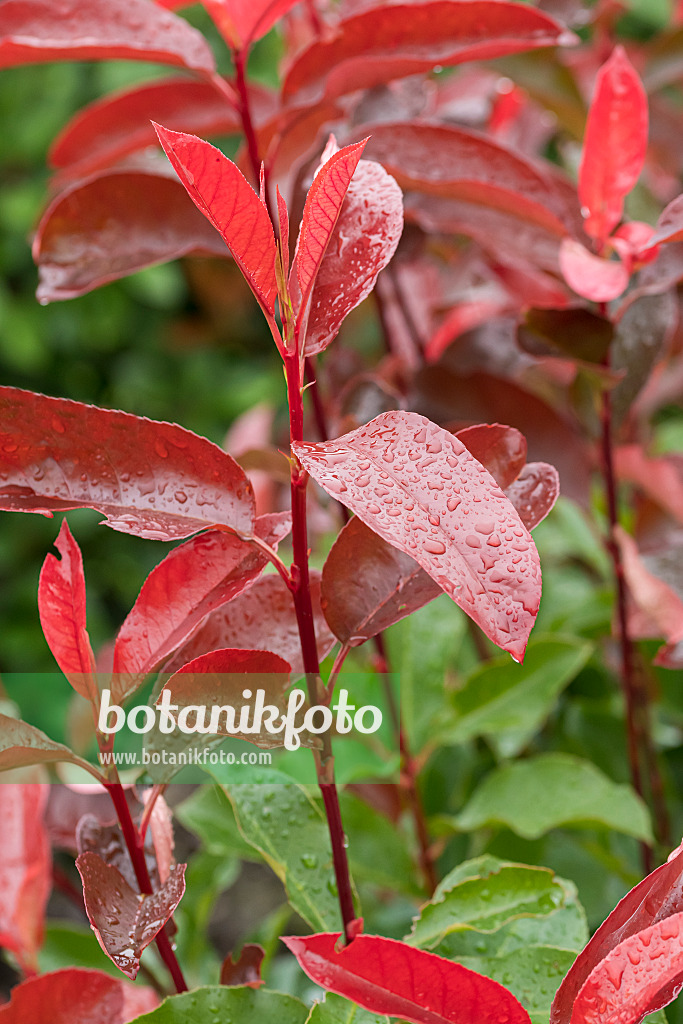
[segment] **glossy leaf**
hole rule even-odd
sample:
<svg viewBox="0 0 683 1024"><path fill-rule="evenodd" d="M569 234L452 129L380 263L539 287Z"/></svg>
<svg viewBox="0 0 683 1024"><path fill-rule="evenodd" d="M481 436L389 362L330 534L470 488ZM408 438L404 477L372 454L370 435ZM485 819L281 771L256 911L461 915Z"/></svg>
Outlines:
<svg viewBox="0 0 683 1024"><path fill-rule="evenodd" d="M111 810L109 821L103 822L91 813L84 814L78 822L75 832L77 854L93 853L99 856L107 867L115 867L133 890L138 891L138 884L133 864L120 827L117 822L111 822ZM152 883L155 889L162 880L157 866L151 832L148 828L145 839L144 854Z"/></svg>
<svg viewBox="0 0 683 1024"><path fill-rule="evenodd" d="M266 575L257 580L248 590L208 616L206 621L178 651L165 667L165 671L176 671L187 661L209 651L227 647L236 648L271 650L291 664L294 678L304 673L298 627L291 593L278 575ZM320 601L320 574L313 569L310 574L315 629L320 660L324 659L334 645L335 639L326 624Z"/></svg>
<svg viewBox="0 0 683 1024"><path fill-rule="evenodd" d="M176 425L3 386L0 390L0 508L11 511L37 512L50 517L54 512L87 506L101 512L112 529L156 540L177 540L219 523L251 535L253 519L253 493L247 477L234 460L214 444Z"/></svg>
<svg viewBox="0 0 683 1024"><path fill-rule="evenodd" d="M161 143L171 163L196 206L222 236L265 313L272 315L277 291L275 272L276 245L272 226L266 208L237 167L216 148L192 135L171 131L159 125L154 125Z"/></svg>
<svg viewBox="0 0 683 1024"><path fill-rule="evenodd" d="M267 564L267 559L260 549L234 535L211 530L195 537L174 549L155 567L147 578L133 607L118 633L114 650L112 699L118 703L149 673L169 659L175 650L193 633L208 614L233 599L252 584ZM274 548L289 531L289 521L271 521L271 516L257 518L254 524L254 533Z"/></svg>
<svg viewBox="0 0 683 1024"><path fill-rule="evenodd" d="M285 100L302 105L383 84L397 78L432 70L435 65L451 66L470 60L478 60L572 41L574 37L542 12L514 3L471 0L466 6L434 0L421 4L399 4L362 11L342 21L331 38L321 38L312 44L295 60L284 81Z"/></svg>
<svg viewBox="0 0 683 1024"><path fill-rule="evenodd" d="M567 754L550 753L505 765L489 774L476 790L454 823L459 830L469 831L488 825L504 825L526 839L537 838L551 829L569 825L579 826L593 824L609 828L646 841L652 839L648 812L644 804L628 786L616 784L591 763Z"/></svg>
<svg viewBox="0 0 683 1024"><path fill-rule="evenodd" d="M205 6L229 45L235 50L248 50L253 42L265 35L281 17L293 7L298 0L259 0L255 3L248 0L203 0Z"/></svg>
<svg viewBox="0 0 683 1024"><path fill-rule="evenodd" d="M456 437L415 413L387 412L363 427L331 442L294 445L295 454L317 482L348 507L385 540L412 556L453 600L475 620L493 641L521 661L540 602L540 568L534 543L511 504L490 475ZM468 499L469 493L479 498L476 514Z"/></svg>
<svg viewBox="0 0 683 1024"><path fill-rule="evenodd" d="M563 239L559 252L559 260L562 273L566 282L578 295L596 302L608 302L616 298L624 292L629 282L629 272L621 260L611 260L595 255L574 239Z"/></svg>
<svg viewBox="0 0 683 1024"><path fill-rule="evenodd" d="M52 871L51 852L44 821L44 814L49 788L41 784L0 782L0 817L3 825L0 834L0 945L15 954L24 971L36 970L36 956L43 939L47 903L52 887Z"/></svg>
<svg viewBox="0 0 683 1024"><path fill-rule="evenodd" d="M49 0L5 0L0 6L0 66L7 67L23 64L60 60L109 60L118 58L170 64L209 73L215 70L213 55L204 37L184 20L145 0Z"/></svg>
<svg viewBox="0 0 683 1024"><path fill-rule="evenodd" d="M98 695L97 684L95 678L95 660L86 626L86 593L81 552L64 518L55 544L61 556L61 560L48 553L41 571L38 590L38 603L42 629L48 645L60 668L76 691L86 699L96 702Z"/></svg>
<svg viewBox="0 0 683 1024"><path fill-rule="evenodd" d="M389 1024L387 1016L369 1013L350 1001L333 993L327 992L323 1001L316 1001L311 1009L307 1024Z"/></svg>
<svg viewBox="0 0 683 1024"><path fill-rule="evenodd" d="M309 788L292 784L287 777L270 771L262 783L228 786L224 789L234 809L240 831L248 843L259 852L284 885L290 905L313 929L331 927L338 920L339 912L329 833L324 812Z"/></svg>
<svg viewBox="0 0 683 1024"><path fill-rule="evenodd" d="M50 1024L113 1024L127 1024L139 1015L153 1009L158 1004L158 997L152 988L132 984L119 978L111 977L101 971L70 967L26 980L12 990L10 1003L0 1007L0 1023L5 1024L44 1024L46 1010L49 1006Z"/></svg>
<svg viewBox="0 0 683 1024"><path fill-rule="evenodd" d="M456 435L478 462L482 464L493 477L501 489L505 490L515 481L526 464L527 446L526 440L521 432L515 428L498 423L492 424L477 424L458 431Z"/></svg>
<svg viewBox="0 0 683 1024"><path fill-rule="evenodd" d="M227 256L223 242L207 222L187 201L184 189L176 180L160 172L115 170L102 172L84 181L69 186L52 200L41 219L33 243L33 257L39 268L40 280L36 295L41 303L77 297L105 284L150 266L193 254Z"/></svg>
<svg viewBox="0 0 683 1024"><path fill-rule="evenodd" d="M529 531L542 521L552 509L560 493L560 477L556 467L544 462L532 462L525 465L517 478L505 490L505 494L516 510L522 522Z"/></svg>
<svg viewBox="0 0 683 1024"><path fill-rule="evenodd" d="M68 762L79 765L98 777L97 771L65 745L54 741L41 731L26 722L0 714L0 772L8 769L24 767L43 763L60 762ZM0 785L4 784L0 776Z"/></svg>
<svg viewBox="0 0 683 1024"><path fill-rule="evenodd" d="M305 1024L308 1012L307 1007L299 1000L290 995L266 990L255 990L248 988L229 988L222 986L206 986L183 994L170 996L155 1010L135 1019L131 1024L186 1024L190 1021L201 1020L238 1021L242 1024L263 1024L267 1021L276 1021L280 1024Z"/></svg>
<svg viewBox="0 0 683 1024"><path fill-rule="evenodd" d="M260 975L261 967L265 952L259 944L247 943L242 948L239 957L235 960L232 953L228 954L221 967L220 981L221 985L230 986L247 986L251 988L259 988L264 982Z"/></svg>
<svg viewBox="0 0 683 1024"><path fill-rule="evenodd" d="M184 892L184 864L173 868L166 883L152 895L140 894L133 890L117 868L106 864L96 853L86 852L78 857L76 864L83 880L85 905L92 928L103 950L123 973L134 980L139 970L139 959L142 952L169 920Z"/></svg>
<svg viewBox="0 0 683 1024"><path fill-rule="evenodd" d="M307 195L302 218L296 254L296 266L297 282L300 293L300 316L304 315L308 300L336 224L353 175L356 169L367 140L333 153L319 168Z"/></svg>
<svg viewBox="0 0 683 1024"><path fill-rule="evenodd" d="M380 162L396 179L401 188L461 200L515 214L561 235L566 233L571 220L562 193L556 189L552 178L517 153L476 132L449 126L414 123L389 123L370 127L372 133L367 149L367 156Z"/></svg>
<svg viewBox="0 0 683 1024"><path fill-rule="evenodd" d="M360 160L350 183L318 273L312 293L307 329L305 351L308 356L324 350L337 334L344 319L372 291L379 273L390 261L398 245L403 227L403 206L401 192L397 184L381 165L372 161Z"/></svg>
<svg viewBox="0 0 683 1024"><path fill-rule="evenodd" d="M398 1017L416 1024L486 1024L505 1020L507 1024L528 1024L528 1015L519 1002L502 986L457 964L394 940L372 935L359 935L350 945L336 951L337 934L320 934L306 937L284 937L283 941L297 958L301 967L313 981L325 988L351 999L370 1011Z"/></svg>
<svg viewBox="0 0 683 1024"><path fill-rule="evenodd" d="M224 649L204 654L185 665L166 682L158 697L157 705L163 700L166 693L170 694L169 703L178 707L180 715L184 709L204 708L203 717L198 717L196 711L188 717L191 725L197 720L201 727L208 726L205 709L228 706L234 708L235 722L241 722L241 708L251 709L254 705L252 694L256 691L263 691L264 705L277 708L283 715L286 711L285 693L289 685L291 666L280 657L267 651L231 649ZM213 741L215 737L232 735L264 748L282 747L283 743L282 734L269 731L264 727L258 734L250 730L227 732L225 716L220 716L217 730L208 734L207 739ZM189 735L192 745L197 746L201 737ZM188 737L181 735L178 739L187 741ZM249 698L243 697L243 691L250 694Z"/></svg>
<svg viewBox="0 0 683 1024"><path fill-rule="evenodd" d="M602 243L621 219L624 199L638 180L646 154L648 130L648 111L647 98L641 81L621 46L617 46L609 59L599 70L587 122L578 185L579 199L586 212L585 229L591 237Z"/></svg>
<svg viewBox="0 0 683 1024"><path fill-rule="evenodd" d="M609 952L603 961L596 966L579 992L574 1004L571 1017L572 1024L601 1024L606 1021L618 1020L620 1024L639 1024L645 1015L670 1003L678 994L683 984L683 971L681 964L683 949L683 913L677 913L629 937Z"/></svg>
<svg viewBox="0 0 683 1024"><path fill-rule="evenodd" d="M67 172L72 177L82 177L108 166L130 154L157 144L157 138L151 123L152 119L169 125L176 130L202 135L231 134L240 132L241 128L237 113L228 106L224 97L208 82L194 81L185 77L175 77L161 81L139 85L96 101L79 111L56 137L50 148L49 161L52 167Z"/></svg>

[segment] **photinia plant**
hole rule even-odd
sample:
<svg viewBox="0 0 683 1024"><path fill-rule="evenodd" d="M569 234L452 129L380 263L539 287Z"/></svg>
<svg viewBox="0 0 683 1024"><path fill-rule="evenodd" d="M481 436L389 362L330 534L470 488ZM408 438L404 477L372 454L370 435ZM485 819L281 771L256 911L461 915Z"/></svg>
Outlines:
<svg viewBox="0 0 683 1024"><path fill-rule="evenodd" d="M421 1024L634 1024L673 1000L681 986L680 847L657 869L653 861L673 845L662 751L681 724L676 702L657 720L643 637L666 641L652 664L680 671L681 585L662 554L680 547L681 456L648 448L681 370L675 290L683 276L681 200L662 152L648 142L648 106L657 134L670 117L679 31L624 48L613 5L529 5L503 0L428 0L418 3L206 0L196 19L227 47L231 73L220 74L212 46L174 1L0 0L0 62L7 66L120 59L170 65L181 72L96 98L61 129L50 151L54 188L32 237L40 303L73 299L137 271L185 256L232 287L240 274L265 320L271 355L283 372L281 424L268 404L232 424L226 449L178 424L5 383L0 388L0 509L45 517L90 508L116 533L175 545L151 568L130 610L103 645L95 641L76 516L62 520L37 582L38 618L51 654L73 691L68 743L52 738L8 700L0 712L0 770L12 771L1 791L0 942L19 973L0 1022L56 1021L277 1021L323 1024L396 1018ZM208 757L228 735L267 753L288 743L248 717L255 690L282 723L299 691L297 742L314 765L317 787L306 786L286 759L241 785L238 776L178 799L170 784L190 749ZM238 858L267 864L285 888L285 908L256 922L243 949L210 947L211 907L236 880ZM352 774L340 786L335 756L350 728L317 728L314 714L331 723L358 668L368 693L383 693L396 749L368 779L364 753L351 745ZM103 952L69 954L69 936L44 939L51 880L70 896ZM277 88L257 83L247 73L272 29L283 54ZM593 927L628 884L637 882L590 939L581 897L609 866L614 874L589 909ZM625 201L647 187L641 207L665 206L656 226L624 217ZM303 981L275 951L279 937L326 998L312 1001ZM145 737L141 762L128 757L116 735L123 722ZM552 568L541 605L541 558L530 531L540 525ZM197 848L176 859L174 818L196 836ZM204 728L207 707L234 714L221 725ZM204 137L235 137L232 160ZM170 737L170 708L188 728ZM620 485L632 501L627 517L620 506ZM561 490L574 500L551 514ZM403 684L400 707L390 676Z"/></svg>

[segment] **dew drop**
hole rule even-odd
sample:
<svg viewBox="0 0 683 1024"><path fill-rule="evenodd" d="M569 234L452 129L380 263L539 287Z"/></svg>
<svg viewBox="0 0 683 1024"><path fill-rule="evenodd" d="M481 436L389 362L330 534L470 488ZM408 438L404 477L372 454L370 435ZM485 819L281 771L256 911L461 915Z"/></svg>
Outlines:
<svg viewBox="0 0 683 1024"><path fill-rule="evenodd" d="M448 498L447 502L447 506L448 510L452 512L457 509L461 502L460 497L452 495Z"/></svg>
<svg viewBox="0 0 683 1024"><path fill-rule="evenodd" d="M160 458L166 458L168 455L168 451L167 449L160 439L157 439L154 444L155 451Z"/></svg>
<svg viewBox="0 0 683 1024"><path fill-rule="evenodd" d="M175 498L179 503L184 504L187 500L187 495L181 490L175 491Z"/></svg>
<svg viewBox="0 0 683 1024"><path fill-rule="evenodd" d="M479 537L474 534L468 534L465 539L467 545L472 548L476 549L481 546L481 541Z"/></svg>
<svg viewBox="0 0 683 1024"><path fill-rule="evenodd" d="M52 419L52 426L54 430L58 433L62 434L65 432L65 428L64 424L60 418L55 415Z"/></svg>
<svg viewBox="0 0 683 1024"><path fill-rule="evenodd" d="M425 550L432 554L436 555L445 553L445 546L442 542L430 539L427 539L424 543Z"/></svg>

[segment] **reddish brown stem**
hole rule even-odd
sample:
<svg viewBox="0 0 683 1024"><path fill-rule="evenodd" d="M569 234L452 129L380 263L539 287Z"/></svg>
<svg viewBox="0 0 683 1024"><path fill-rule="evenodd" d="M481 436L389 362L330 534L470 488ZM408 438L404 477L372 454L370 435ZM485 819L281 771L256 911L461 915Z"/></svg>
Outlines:
<svg viewBox="0 0 683 1024"><path fill-rule="evenodd" d="M119 781L106 783L106 787L114 805L125 843L129 853L140 891L144 894L151 894L153 889L146 862L140 834L133 821L123 787ZM156 942L159 953L170 973L178 993L189 990L169 939L163 928L156 936Z"/></svg>
<svg viewBox="0 0 683 1024"><path fill-rule="evenodd" d="M295 583L293 595L310 704L318 703L319 664L312 607L308 561L309 557L307 532L306 493L308 476L295 458L292 465L291 487L293 564L292 573ZM334 773L334 765L329 735L323 734L324 747L322 753L315 752L317 777L323 799L331 842L336 883L345 939L347 943L352 941L355 913L345 840ZM290 436L293 443L303 441L303 386L301 361L296 346L285 359L290 419Z"/></svg>
<svg viewBox="0 0 683 1024"><path fill-rule="evenodd" d="M239 110L246 142L252 172L257 190L260 188L261 160L252 115L248 87L246 79L246 66L247 56L243 50L233 51L233 56L235 67L235 82L238 94ZM275 221L271 207L266 172L264 167L264 193L266 206L271 222L275 225Z"/></svg>

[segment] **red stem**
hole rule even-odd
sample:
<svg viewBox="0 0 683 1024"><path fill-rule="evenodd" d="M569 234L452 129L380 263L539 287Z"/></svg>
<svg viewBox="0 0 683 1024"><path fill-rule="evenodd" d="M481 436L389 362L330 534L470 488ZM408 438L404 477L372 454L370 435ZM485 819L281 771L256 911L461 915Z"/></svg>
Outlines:
<svg viewBox="0 0 683 1024"><path fill-rule="evenodd" d="M114 805L124 839L141 893L152 894L153 888L147 867L141 837L132 819L124 789L119 781L105 784ZM189 990L169 939L163 928L157 935L155 940L161 957L172 977L177 993Z"/></svg>
<svg viewBox="0 0 683 1024"><path fill-rule="evenodd" d="M257 190L260 184L261 162L251 111L248 87L246 79L246 68L247 54L241 50L233 51L233 56L235 67L235 82L237 89L239 105L239 111L245 137L251 167ZM271 222L276 224L271 206L266 172L264 167L264 181L265 203Z"/></svg>

